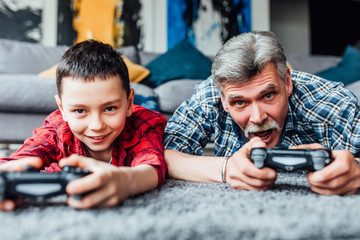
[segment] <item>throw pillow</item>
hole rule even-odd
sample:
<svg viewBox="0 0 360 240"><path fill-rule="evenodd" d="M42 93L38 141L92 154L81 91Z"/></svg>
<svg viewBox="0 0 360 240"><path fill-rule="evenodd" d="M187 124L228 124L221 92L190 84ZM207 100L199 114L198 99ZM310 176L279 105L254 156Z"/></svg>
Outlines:
<svg viewBox="0 0 360 240"><path fill-rule="evenodd" d="M43 71L38 74L38 76L43 77L52 78L56 78L56 76L57 64L56 64L50 68Z"/></svg>
<svg viewBox="0 0 360 240"><path fill-rule="evenodd" d="M147 81L152 84L156 87L166 82L176 79L204 79L208 78L211 74L211 67L212 63L210 59L204 55L191 44L187 41L183 40L176 45L171 49L154 60L145 66L145 67L149 69L151 73Z"/></svg>
<svg viewBox="0 0 360 240"><path fill-rule="evenodd" d="M134 82L137 83L141 81L145 78L150 74L150 71L144 67L138 64L133 63L132 61L123 55L123 57L122 55L124 61L127 66L129 72L129 76L130 82ZM44 77L48 77L55 78L56 76L56 72L57 64L46 70L38 74L38 76Z"/></svg>
<svg viewBox="0 0 360 240"><path fill-rule="evenodd" d="M42 44L18 41L14 40L0 39L0 73L6 73L29 74L37 74L45 69L47 69L52 66L59 61L61 57L69 47L67 46L61 46L51 47L40 45Z"/></svg>
<svg viewBox="0 0 360 240"><path fill-rule="evenodd" d="M142 106L147 108L151 110L159 111L159 105L157 101L157 98L155 94L153 89L141 83L130 83L130 87L134 89L135 95L134 100L134 104Z"/></svg>
<svg viewBox="0 0 360 240"><path fill-rule="evenodd" d="M338 65L325 70L318 73L316 75L329 80L341 82L345 85L349 84L356 81L360 79L360 51L352 46L348 45L346 48L345 52L342 59Z"/></svg>
<svg viewBox="0 0 360 240"><path fill-rule="evenodd" d="M138 83L148 76L149 76L150 72L149 70L141 65L133 63L132 61L125 56L123 54L123 59L128 69L130 82Z"/></svg>

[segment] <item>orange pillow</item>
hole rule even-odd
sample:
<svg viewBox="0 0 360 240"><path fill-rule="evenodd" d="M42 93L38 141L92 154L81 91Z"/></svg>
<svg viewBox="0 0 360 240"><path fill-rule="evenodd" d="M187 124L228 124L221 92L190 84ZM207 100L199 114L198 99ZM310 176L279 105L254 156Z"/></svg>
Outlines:
<svg viewBox="0 0 360 240"><path fill-rule="evenodd" d="M139 82L146 78L150 73L150 71L146 68L141 65L133 63L133 62L123 55L123 57L122 55L124 61L127 66L129 72L129 76L130 82L138 83ZM57 64L50 68L38 74L38 76L45 77L55 78L56 76L56 72Z"/></svg>
<svg viewBox="0 0 360 240"><path fill-rule="evenodd" d="M134 63L125 56L124 55L122 56L124 61L127 66L128 69L130 82L138 83L144 79L150 74L150 70L141 65Z"/></svg>
<svg viewBox="0 0 360 240"><path fill-rule="evenodd" d="M56 78L56 74L57 64L55 65L50 68L39 73L38 76L43 77Z"/></svg>

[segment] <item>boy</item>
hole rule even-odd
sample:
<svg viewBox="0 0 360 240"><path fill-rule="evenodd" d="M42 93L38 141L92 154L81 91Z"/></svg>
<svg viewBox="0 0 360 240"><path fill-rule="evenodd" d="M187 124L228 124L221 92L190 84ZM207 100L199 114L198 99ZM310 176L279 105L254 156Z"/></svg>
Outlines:
<svg viewBox="0 0 360 240"><path fill-rule="evenodd" d="M0 171L23 171L26 164L38 169L45 168L47 172L58 171L65 165L70 165L90 170L94 173L73 181L67 185L66 191L70 195L91 192L80 200L68 198L68 205L75 208L103 207L116 205L128 197L140 193L153 189L164 182L166 167L163 154L163 133L166 122L165 118L160 114L139 106L133 105L134 91L130 87L127 67L122 59L121 55L110 46L93 40L89 40L75 45L64 54L57 68L56 78L58 94L55 98L59 109L52 113L46 118L43 126L35 130L32 137L26 140L23 146L9 158L2 158L4 163L0 165ZM6 200L0 203L0 210L12 210L16 207L14 201Z"/></svg>

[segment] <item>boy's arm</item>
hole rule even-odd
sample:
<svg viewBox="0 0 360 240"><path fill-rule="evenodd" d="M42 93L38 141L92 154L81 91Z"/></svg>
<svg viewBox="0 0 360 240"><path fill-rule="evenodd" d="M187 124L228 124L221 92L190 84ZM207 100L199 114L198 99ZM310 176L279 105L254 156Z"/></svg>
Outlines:
<svg viewBox="0 0 360 240"><path fill-rule="evenodd" d="M132 161L127 163L128 166L135 167L141 165L148 165L153 167L156 172L158 176L158 186L162 185L165 182L166 166L164 155L163 135L166 124L166 120L163 116L157 115L149 115L153 116L145 122L147 126L145 130L141 131L143 132L141 137L136 145L128 149L127 154L128 161Z"/></svg>
<svg viewBox="0 0 360 240"><path fill-rule="evenodd" d="M82 199L78 200L72 198L68 198L68 205L75 208L106 207L115 206L130 196L132 196L155 188L158 184L158 176L154 167L147 165L140 165L133 167L118 167L93 159L77 155L73 155L60 161L60 166L69 165L86 169L92 171L92 174L88 175L87 176L73 181L68 184L66 190L69 195L87 194Z"/></svg>
<svg viewBox="0 0 360 240"><path fill-rule="evenodd" d="M6 162L0 164L0 171L23 171L25 170L25 166L31 166L37 169L41 168L42 164L42 160L40 158L34 157L30 157L28 158L24 158L24 159ZM0 211L11 211L15 209L17 204L20 202L16 200L9 200L5 199L4 201L0 202Z"/></svg>

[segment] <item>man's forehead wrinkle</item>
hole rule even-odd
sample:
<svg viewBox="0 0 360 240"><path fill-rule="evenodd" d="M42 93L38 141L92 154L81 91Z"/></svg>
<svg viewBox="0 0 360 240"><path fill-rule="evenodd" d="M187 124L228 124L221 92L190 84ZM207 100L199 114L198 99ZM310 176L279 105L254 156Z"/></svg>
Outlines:
<svg viewBox="0 0 360 240"><path fill-rule="evenodd" d="M268 84L265 88L260 91L260 94L264 93L271 89L276 89L279 87L275 84L273 83L269 83L271 84ZM243 98L246 96L239 94L229 94L229 98L228 96L229 99L239 98Z"/></svg>

